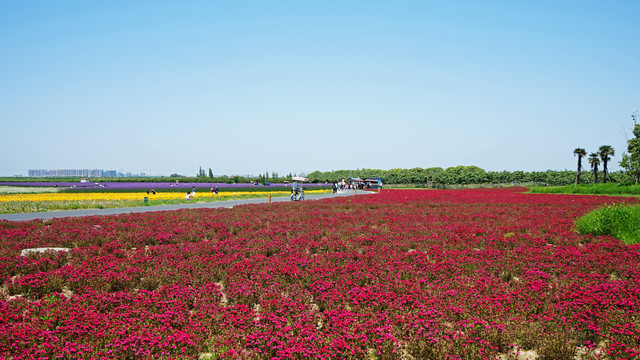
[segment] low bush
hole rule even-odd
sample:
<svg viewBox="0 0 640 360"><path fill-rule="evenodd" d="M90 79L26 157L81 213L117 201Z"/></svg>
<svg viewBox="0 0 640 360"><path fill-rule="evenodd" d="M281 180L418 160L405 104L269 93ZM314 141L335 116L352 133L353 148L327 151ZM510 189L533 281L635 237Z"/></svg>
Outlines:
<svg viewBox="0 0 640 360"><path fill-rule="evenodd" d="M620 239L627 245L640 243L640 206L637 205L629 206L622 204L612 204L607 206L593 211L576 220L576 228L580 234L590 234L597 236L608 235Z"/></svg>

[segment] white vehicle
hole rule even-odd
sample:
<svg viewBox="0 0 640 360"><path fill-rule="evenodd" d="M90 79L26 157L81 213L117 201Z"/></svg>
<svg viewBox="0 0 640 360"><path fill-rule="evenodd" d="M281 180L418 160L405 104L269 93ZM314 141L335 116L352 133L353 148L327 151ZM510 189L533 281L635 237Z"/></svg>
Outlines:
<svg viewBox="0 0 640 360"><path fill-rule="evenodd" d="M308 179L303 177L293 177L292 179L291 200L293 201L297 201L304 200L304 190L302 186L303 181L308 181Z"/></svg>

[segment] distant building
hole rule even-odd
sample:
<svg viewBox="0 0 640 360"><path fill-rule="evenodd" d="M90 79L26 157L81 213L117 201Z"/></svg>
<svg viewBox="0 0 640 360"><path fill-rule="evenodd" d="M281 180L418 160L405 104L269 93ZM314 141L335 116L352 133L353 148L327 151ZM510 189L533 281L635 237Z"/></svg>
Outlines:
<svg viewBox="0 0 640 360"><path fill-rule="evenodd" d="M36 169L28 170L28 177L79 177L86 178L91 177L95 178L102 177L110 177L125 176L118 173L114 170L91 169L58 169L52 170Z"/></svg>
<svg viewBox="0 0 640 360"><path fill-rule="evenodd" d="M96 169L89 171L89 176L92 177L102 177L103 175L103 170Z"/></svg>

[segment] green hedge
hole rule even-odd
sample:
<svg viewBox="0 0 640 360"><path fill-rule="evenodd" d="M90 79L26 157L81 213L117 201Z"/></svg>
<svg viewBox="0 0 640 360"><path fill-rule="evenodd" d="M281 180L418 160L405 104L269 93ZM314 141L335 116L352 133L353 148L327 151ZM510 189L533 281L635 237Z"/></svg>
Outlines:
<svg viewBox="0 0 640 360"><path fill-rule="evenodd" d="M590 234L597 236L608 235L621 240L627 245L640 243L640 205L635 205L631 206L623 204L614 204L593 211L578 219L575 224L579 234Z"/></svg>

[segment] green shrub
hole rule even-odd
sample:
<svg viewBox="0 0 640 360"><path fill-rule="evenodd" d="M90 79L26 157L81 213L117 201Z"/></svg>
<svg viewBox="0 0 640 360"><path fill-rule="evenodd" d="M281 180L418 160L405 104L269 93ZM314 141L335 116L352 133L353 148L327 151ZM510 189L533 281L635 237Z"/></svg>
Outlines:
<svg viewBox="0 0 640 360"><path fill-rule="evenodd" d="M609 235L619 239L628 245L633 244L640 243L640 205L635 205L631 206L623 204L613 204L593 211L578 219L575 224L579 234L591 234L595 236Z"/></svg>

